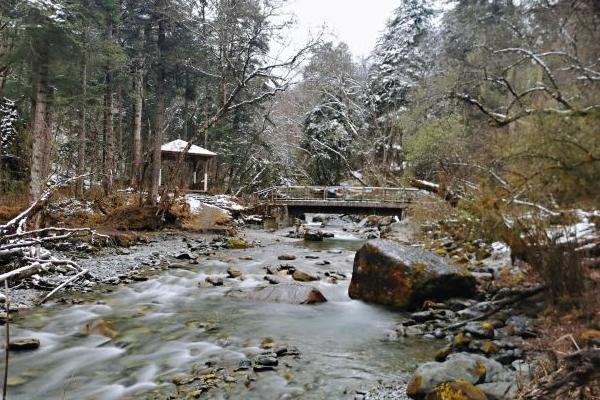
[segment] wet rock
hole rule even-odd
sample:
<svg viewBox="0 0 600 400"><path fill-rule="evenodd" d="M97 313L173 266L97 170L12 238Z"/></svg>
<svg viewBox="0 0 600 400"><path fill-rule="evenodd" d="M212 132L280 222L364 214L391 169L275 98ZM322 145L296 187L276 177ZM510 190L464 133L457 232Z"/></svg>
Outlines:
<svg viewBox="0 0 600 400"><path fill-rule="evenodd" d="M241 270L239 268L233 267L229 267L227 270L228 277L231 278L237 278L242 276L243 275Z"/></svg>
<svg viewBox="0 0 600 400"><path fill-rule="evenodd" d="M456 381L446 382L439 385L431 392L426 395L425 400L447 400L451 399L470 400L489 400L486 396L479 388L468 382L460 380Z"/></svg>
<svg viewBox="0 0 600 400"><path fill-rule="evenodd" d="M278 357L291 356L295 356L300 355L300 351L294 346L289 346L287 347L278 347L273 349L273 351L277 356Z"/></svg>
<svg viewBox="0 0 600 400"><path fill-rule="evenodd" d="M267 275L265 276L264 277L264 281L265 280L271 284L273 284L273 285L282 283L286 282L286 279L277 275Z"/></svg>
<svg viewBox="0 0 600 400"><path fill-rule="evenodd" d="M254 360L254 364L253 369L256 372L270 371L275 369L278 365L279 362L274 353L270 354L266 354L257 356Z"/></svg>
<svg viewBox="0 0 600 400"><path fill-rule="evenodd" d="M186 252L183 252L176 255L175 258L179 260L192 260L197 258L197 257L191 254Z"/></svg>
<svg viewBox="0 0 600 400"><path fill-rule="evenodd" d="M319 256L315 255L306 255L305 258L308 259L319 259Z"/></svg>
<svg viewBox="0 0 600 400"><path fill-rule="evenodd" d="M304 240L309 241L323 241L324 236L322 231L315 231L307 230L304 234Z"/></svg>
<svg viewBox="0 0 600 400"><path fill-rule="evenodd" d="M273 275L277 274L278 270L278 268L274 266L270 265L268 265L264 267L267 273L268 274Z"/></svg>
<svg viewBox="0 0 600 400"><path fill-rule="evenodd" d="M318 277L299 270L297 270L293 272L292 276L294 280L301 282L305 282L316 281L320 279Z"/></svg>
<svg viewBox="0 0 600 400"><path fill-rule="evenodd" d="M218 276L209 276L205 278L205 280L206 282L214 286L223 286L224 282L223 278Z"/></svg>
<svg viewBox="0 0 600 400"><path fill-rule="evenodd" d="M296 258L296 256L292 254L283 254L278 256L278 260L282 260L287 261L295 260Z"/></svg>
<svg viewBox="0 0 600 400"><path fill-rule="evenodd" d="M277 272L284 271L288 274L293 274L296 270L295 266L294 266L290 264L282 264L278 267Z"/></svg>
<svg viewBox="0 0 600 400"><path fill-rule="evenodd" d="M330 232L323 232L323 238L333 238L335 237L334 233Z"/></svg>
<svg viewBox="0 0 600 400"><path fill-rule="evenodd" d="M316 265L321 266L330 265L331 263L331 262L327 260L323 260L315 263Z"/></svg>
<svg viewBox="0 0 600 400"><path fill-rule="evenodd" d="M420 248L397 244L383 240L374 240L366 243L356 254L354 262L353 274L349 289L350 298L389 305L404 309L413 309L421 306L425 300L441 301L453 297L474 295L476 282L471 275L450 264L444 259L432 253Z"/></svg>
<svg viewBox="0 0 600 400"><path fill-rule="evenodd" d="M323 294L317 289L311 286L292 282L287 282L275 285L265 286L261 286L254 288L239 288L228 291L226 295L230 297L260 301L285 303L294 304L315 304L327 301Z"/></svg>
<svg viewBox="0 0 600 400"><path fill-rule="evenodd" d="M25 351L38 349L40 346L40 340L33 338L26 338L22 339L17 339L9 342L9 350L14 351Z"/></svg>
<svg viewBox="0 0 600 400"><path fill-rule="evenodd" d="M102 319L98 319L100 320L96 320L86 323L80 330L81 335L94 335L92 334L104 336L110 338L114 338L117 336L117 332L112 329L112 324L108 321Z"/></svg>

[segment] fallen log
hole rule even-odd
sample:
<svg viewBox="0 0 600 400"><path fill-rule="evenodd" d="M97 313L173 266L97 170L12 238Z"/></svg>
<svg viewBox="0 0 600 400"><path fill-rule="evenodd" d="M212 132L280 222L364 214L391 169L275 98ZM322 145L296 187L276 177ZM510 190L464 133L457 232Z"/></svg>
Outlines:
<svg viewBox="0 0 600 400"><path fill-rule="evenodd" d="M528 400L575 399L597 399L600 394L600 385L597 384L600 379L600 349L585 349L573 353L567 356L564 360L564 365L556 371L542 380L536 387L523 397Z"/></svg>
<svg viewBox="0 0 600 400"><path fill-rule="evenodd" d="M35 262L31 264L23 267L21 267L6 273L0 275L0 282L12 279L19 279L19 280L27 278L41 271L44 265L38 262Z"/></svg>
<svg viewBox="0 0 600 400"><path fill-rule="evenodd" d="M89 271L90 270L84 269L77 274L75 275L58 286L44 297L36 303L38 304L42 304L49 299L56 293L61 289L72 283L77 280L86 275Z"/></svg>
<svg viewBox="0 0 600 400"><path fill-rule="evenodd" d="M443 188L438 184L431 182L414 178L410 180L410 183L413 187L433 193L444 199L445 201L449 202L451 206L456 207L460 198L461 197L449 190Z"/></svg>

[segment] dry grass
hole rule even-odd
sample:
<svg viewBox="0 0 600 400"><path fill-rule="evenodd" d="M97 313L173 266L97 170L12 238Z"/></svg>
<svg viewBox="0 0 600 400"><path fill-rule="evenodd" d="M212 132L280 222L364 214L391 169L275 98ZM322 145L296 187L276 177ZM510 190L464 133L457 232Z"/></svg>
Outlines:
<svg viewBox="0 0 600 400"><path fill-rule="evenodd" d="M10 220L19 214L23 210L27 207L28 203L27 202L26 196L18 195L5 195L0 197L0 223L4 223Z"/></svg>

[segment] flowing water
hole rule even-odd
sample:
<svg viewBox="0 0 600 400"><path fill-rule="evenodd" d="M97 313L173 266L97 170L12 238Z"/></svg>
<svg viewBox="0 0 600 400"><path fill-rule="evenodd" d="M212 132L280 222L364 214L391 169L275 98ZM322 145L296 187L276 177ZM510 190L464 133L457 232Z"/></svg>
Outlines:
<svg viewBox="0 0 600 400"><path fill-rule="evenodd" d="M243 360L261 352L259 346L262 340L269 338L280 344L298 347L302 357L284 361L276 371L260 373L249 386L245 377L248 371L231 374L237 379L205 394L203 398L257 399L299 398L305 399L352 399L356 390L366 388L380 380L394 380L405 375L417 363L430 358L434 350L432 344L421 340L386 340L399 316L396 312L348 298L347 293L354 252L362 242L347 235L342 239L327 239L321 243L307 243L283 239L246 250L224 250L211 257L201 257L200 262L185 269L170 269L147 281L121 287L107 294L89 296L82 305L54 304L32 310L16 319L12 326L12 337L38 337L42 344L38 350L22 353L11 353L9 398L16 400L47 399L102 399L149 398L150 393L173 391L172 376L190 371L194 366L217 365L233 369ZM347 275L348 279L335 284L322 280L315 283L329 301L319 305L279 304L233 299L223 294L233 286L250 287L264 283L264 266L289 263L306 272L337 271ZM233 265L244 271L245 281L226 279L224 287L198 287L206 276L216 274L224 276L227 268ZM82 326L98 320L106 321L117 334L114 338L93 334L81 334ZM283 253L294 254L298 259L288 262L277 261L277 256ZM317 266L321 260L328 260L331 265ZM338 230L337 237L345 234Z"/></svg>

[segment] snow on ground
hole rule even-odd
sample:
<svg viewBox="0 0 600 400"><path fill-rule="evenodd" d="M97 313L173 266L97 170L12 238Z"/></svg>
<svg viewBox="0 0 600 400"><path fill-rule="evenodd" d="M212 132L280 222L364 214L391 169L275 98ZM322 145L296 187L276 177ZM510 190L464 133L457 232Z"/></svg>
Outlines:
<svg viewBox="0 0 600 400"><path fill-rule="evenodd" d="M235 200L232 196L222 195L210 195L189 193L185 197L186 203L190 206L191 213L197 213L202 209L203 205L209 205L230 211L236 211L234 212L244 211L246 208L235 201Z"/></svg>
<svg viewBox="0 0 600 400"><path fill-rule="evenodd" d="M586 211L580 209L575 211L575 214L579 221L571 225L561 225L550 228L548 233L553 237L557 238L558 243L564 243L574 241L581 243L591 241L598 238L598 233L597 228L594 222L592 222L593 217L600 217L600 210Z"/></svg>

